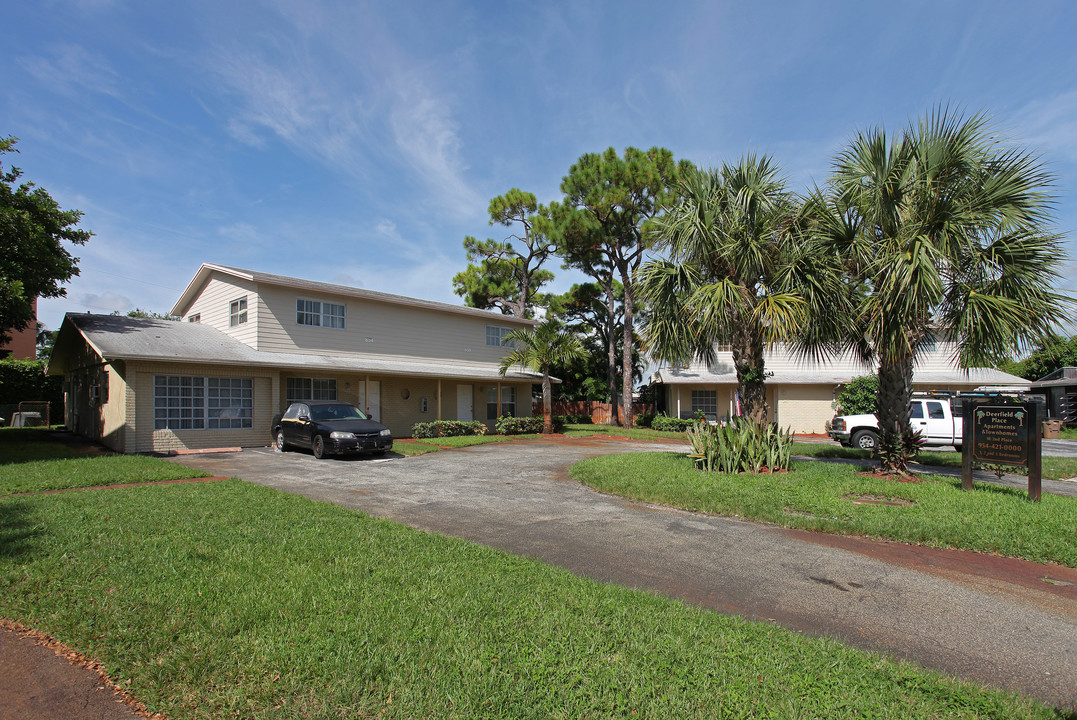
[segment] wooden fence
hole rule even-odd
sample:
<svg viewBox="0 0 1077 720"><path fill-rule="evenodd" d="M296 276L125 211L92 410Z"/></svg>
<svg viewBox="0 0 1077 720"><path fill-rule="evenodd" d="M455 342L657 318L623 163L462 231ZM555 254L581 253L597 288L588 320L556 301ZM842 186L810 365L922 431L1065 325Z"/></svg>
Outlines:
<svg viewBox="0 0 1077 720"><path fill-rule="evenodd" d="M623 411L621 406L597 401L573 401L571 402L554 402L552 406L554 415L589 415L594 424L620 424L623 417ZM633 403L632 408L632 414L633 420L640 413L654 411L654 404ZM533 414L540 417L543 413L543 406L542 401L533 403ZM613 414L615 406L617 411L617 422L613 423Z"/></svg>

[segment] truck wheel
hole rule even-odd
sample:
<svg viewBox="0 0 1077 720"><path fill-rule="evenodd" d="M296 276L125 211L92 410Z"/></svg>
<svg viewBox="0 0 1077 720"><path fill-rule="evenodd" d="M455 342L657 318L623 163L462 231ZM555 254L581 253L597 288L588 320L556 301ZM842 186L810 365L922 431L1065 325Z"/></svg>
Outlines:
<svg viewBox="0 0 1077 720"><path fill-rule="evenodd" d="M852 437L852 446L869 452L873 452L877 449L878 439L875 432L868 430L862 430L855 433Z"/></svg>

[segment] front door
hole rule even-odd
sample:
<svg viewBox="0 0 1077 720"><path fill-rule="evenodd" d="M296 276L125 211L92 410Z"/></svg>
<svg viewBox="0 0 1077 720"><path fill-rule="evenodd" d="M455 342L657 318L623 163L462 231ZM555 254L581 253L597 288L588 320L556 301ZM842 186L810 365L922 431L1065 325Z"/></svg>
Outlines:
<svg viewBox="0 0 1077 720"><path fill-rule="evenodd" d="M369 381L361 380L359 383L359 408L374 420L381 423L380 404L380 380ZM370 395L369 400L366 396L366 389L369 385Z"/></svg>
<svg viewBox="0 0 1077 720"><path fill-rule="evenodd" d="M456 419L462 421L472 421L474 417L473 409L474 395L473 385L469 384L457 384L457 412Z"/></svg>

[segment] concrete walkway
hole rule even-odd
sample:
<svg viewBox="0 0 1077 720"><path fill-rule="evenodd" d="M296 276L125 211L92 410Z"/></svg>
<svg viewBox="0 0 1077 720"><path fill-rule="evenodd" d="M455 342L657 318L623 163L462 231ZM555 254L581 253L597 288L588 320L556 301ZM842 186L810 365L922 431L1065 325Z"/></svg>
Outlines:
<svg viewBox="0 0 1077 720"><path fill-rule="evenodd" d="M429 531L460 537L562 566L585 576L660 593L731 614L777 623L793 630L834 637L861 648L885 652L960 677L1022 693L1067 710L1077 710L1077 570L981 555L791 531L773 526L634 503L592 491L567 477L568 466L581 459L602 454L672 449L670 445L593 439L567 439L487 445L391 460L354 459L318 460L303 452L278 453L270 449L182 458L184 464L353 508Z"/></svg>

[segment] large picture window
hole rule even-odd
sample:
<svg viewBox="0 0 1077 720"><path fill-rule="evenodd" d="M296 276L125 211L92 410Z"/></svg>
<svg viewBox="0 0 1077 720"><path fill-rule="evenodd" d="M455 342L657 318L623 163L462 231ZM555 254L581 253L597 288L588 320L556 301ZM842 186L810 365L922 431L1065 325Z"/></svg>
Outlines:
<svg viewBox="0 0 1077 720"><path fill-rule="evenodd" d="M231 378L165 375L156 375L154 379L154 429L178 430L223 429L252 428L253 402L253 381L249 378Z"/></svg>
<svg viewBox="0 0 1077 720"><path fill-rule="evenodd" d="M296 302L296 321L298 325L302 325L340 329L345 329L345 305L298 298Z"/></svg>
<svg viewBox="0 0 1077 720"><path fill-rule="evenodd" d="M692 390L691 395L691 409L693 414L699 411L703 412L707 420L717 421L717 392L714 390Z"/></svg>
<svg viewBox="0 0 1077 720"><path fill-rule="evenodd" d="M319 400L337 400L337 387L335 379L302 378L286 378L286 404Z"/></svg>
<svg viewBox="0 0 1077 720"><path fill-rule="evenodd" d="M513 386L501 386L501 402L500 415L506 417L516 417L516 388ZM497 385L490 385L487 391L487 419L494 419L498 418Z"/></svg>

